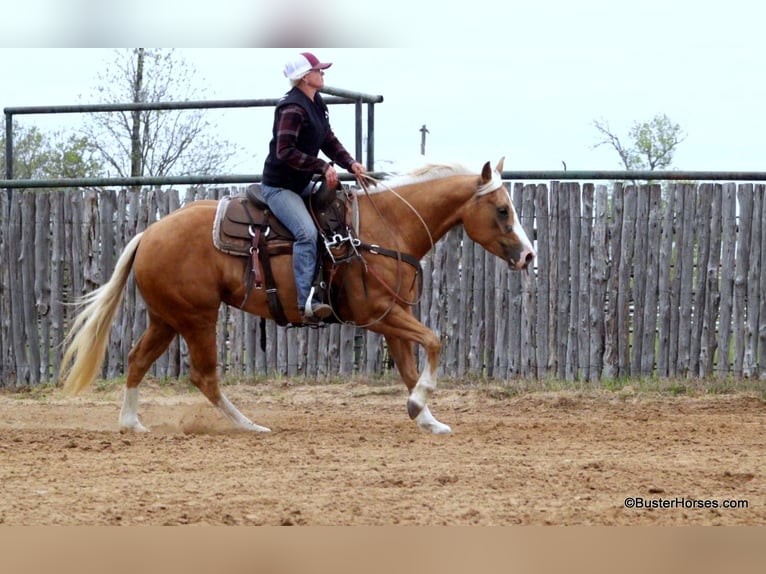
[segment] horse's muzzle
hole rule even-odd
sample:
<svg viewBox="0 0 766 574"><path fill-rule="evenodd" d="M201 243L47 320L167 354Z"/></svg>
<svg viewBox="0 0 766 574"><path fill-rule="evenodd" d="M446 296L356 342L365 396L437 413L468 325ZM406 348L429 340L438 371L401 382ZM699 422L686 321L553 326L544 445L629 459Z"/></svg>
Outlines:
<svg viewBox="0 0 766 574"><path fill-rule="evenodd" d="M520 255L519 259L508 258L508 262L510 267L517 270L526 270L531 263L534 259L536 255L534 251L530 250L524 250Z"/></svg>

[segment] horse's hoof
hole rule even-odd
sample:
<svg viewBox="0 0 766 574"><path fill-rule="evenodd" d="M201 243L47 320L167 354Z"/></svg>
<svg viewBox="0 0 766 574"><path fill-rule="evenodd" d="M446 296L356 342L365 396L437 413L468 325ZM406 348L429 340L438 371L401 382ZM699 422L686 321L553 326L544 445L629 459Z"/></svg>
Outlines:
<svg viewBox="0 0 766 574"><path fill-rule="evenodd" d="M425 405L415 420L418 425L422 430L439 435L449 434L453 431L449 426L438 421L431 413L429 408Z"/></svg>
<svg viewBox="0 0 766 574"><path fill-rule="evenodd" d="M137 425L125 426L121 426L119 430L120 434L135 433L135 434L150 433L149 429L144 426L140 423L135 424Z"/></svg>
<svg viewBox="0 0 766 574"><path fill-rule="evenodd" d="M452 429L447 425L436 421L436 422L420 427L425 431L431 432L432 434L439 435L446 435L452 433Z"/></svg>
<svg viewBox="0 0 766 574"><path fill-rule="evenodd" d="M414 400L410 399L407 402L407 411L410 418L412 420L416 419L421 412L424 406L417 404Z"/></svg>

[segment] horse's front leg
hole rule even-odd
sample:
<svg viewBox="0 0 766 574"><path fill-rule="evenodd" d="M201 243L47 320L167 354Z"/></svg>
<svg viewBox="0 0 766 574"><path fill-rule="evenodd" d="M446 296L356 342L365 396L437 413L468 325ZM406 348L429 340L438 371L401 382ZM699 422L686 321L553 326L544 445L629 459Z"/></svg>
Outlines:
<svg viewBox="0 0 766 574"><path fill-rule="evenodd" d="M393 335L385 336L392 357L410 393L407 402L407 410L410 418L415 420L420 428L436 434L447 434L451 432L451 428L437 420L432 414L427 404L428 399L436 387L436 372L441 345L437 337L413 318L414 322L422 328L420 342L426 350L428 359L426 367L419 377L415 360L413 344L409 341Z"/></svg>

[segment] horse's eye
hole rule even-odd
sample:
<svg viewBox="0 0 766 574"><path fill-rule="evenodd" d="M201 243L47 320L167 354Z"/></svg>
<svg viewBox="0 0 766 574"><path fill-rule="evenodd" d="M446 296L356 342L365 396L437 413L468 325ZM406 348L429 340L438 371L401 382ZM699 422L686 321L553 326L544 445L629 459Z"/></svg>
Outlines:
<svg viewBox="0 0 766 574"><path fill-rule="evenodd" d="M497 210L497 216L502 219L507 219L509 216L509 211L508 207L502 206L504 207L498 207Z"/></svg>

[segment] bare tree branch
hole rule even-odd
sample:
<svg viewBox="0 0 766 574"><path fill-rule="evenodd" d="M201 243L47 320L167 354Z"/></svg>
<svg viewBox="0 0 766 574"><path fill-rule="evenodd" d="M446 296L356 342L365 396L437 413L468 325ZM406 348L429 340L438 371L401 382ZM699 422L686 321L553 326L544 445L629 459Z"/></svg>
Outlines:
<svg viewBox="0 0 766 574"><path fill-rule="evenodd" d="M207 119L210 112L201 110L153 111L142 110L134 112L93 114L84 131L94 151L121 176L152 176L220 173L237 152L235 145L212 138L216 128ZM99 77L98 98L103 103L119 103L185 101L204 98L203 91L195 81L195 71L172 50L136 48L116 50L113 64Z"/></svg>

